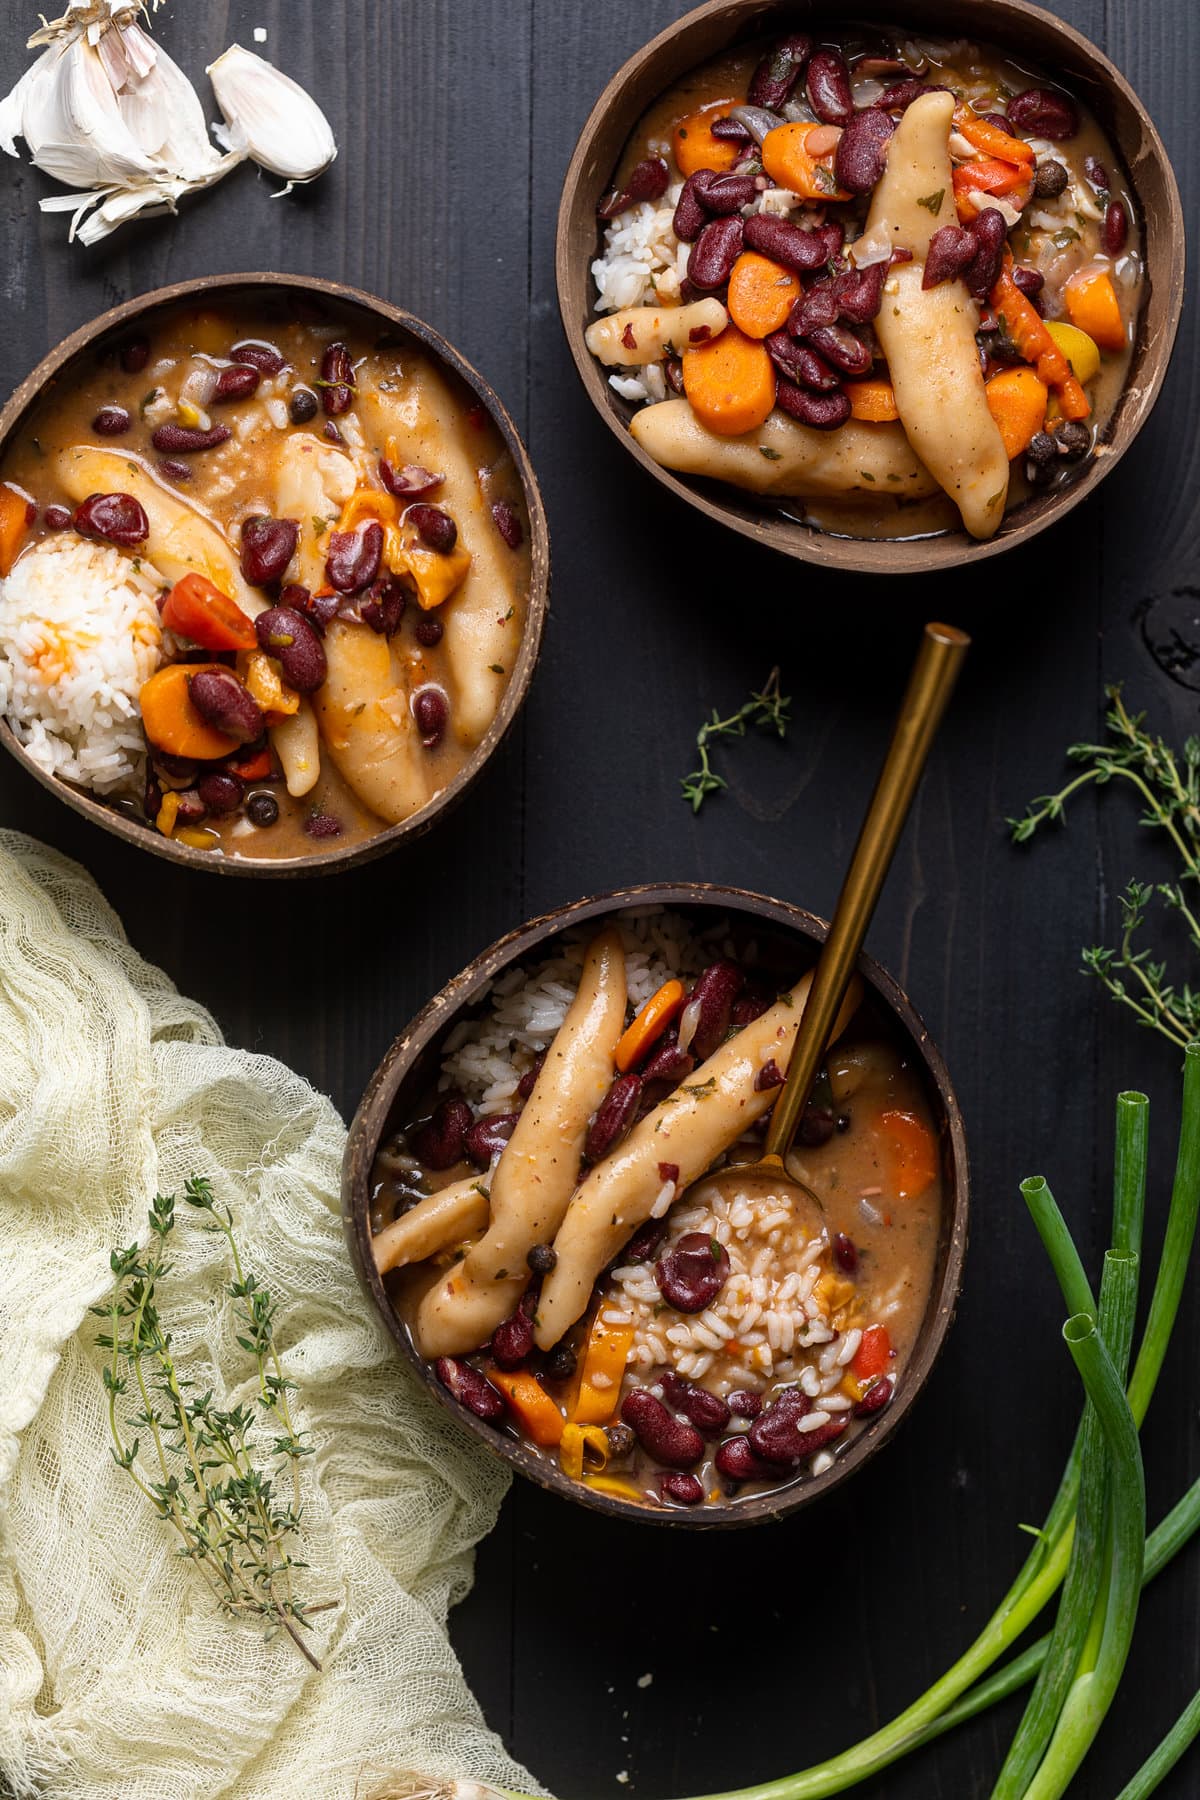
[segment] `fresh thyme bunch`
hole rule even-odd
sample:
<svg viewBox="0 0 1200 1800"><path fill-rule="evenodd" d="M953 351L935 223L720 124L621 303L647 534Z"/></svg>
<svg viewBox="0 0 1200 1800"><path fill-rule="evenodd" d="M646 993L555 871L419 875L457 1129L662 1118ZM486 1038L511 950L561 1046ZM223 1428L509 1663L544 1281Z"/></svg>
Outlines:
<svg viewBox="0 0 1200 1800"><path fill-rule="evenodd" d="M299 1461L313 1451L294 1427L287 1394L296 1386L284 1376L272 1333L276 1309L268 1292L242 1267L231 1208L217 1204L208 1179L194 1176L185 1183L183 1200L203 1218L202 1229L225 1237L234 1271L226 1292L239 1304L245 1333L237 1341L256 1360L258 1388L257 1406L220 1407L177 1369L158 1309L158 1288L170 1272L166 1245L177 1220L175 1195L156 1195L149 1213L150 1244L113 1252L110 1261L117 1284L110 1300L89 1310L109 1323L96 1344L110 1353L103 1373L114 1459L181 1539L178 1554L196 1564L222 1610L232 1619L259 1618L269 1639L283 1628L315 1669L321 1667L297 1630L335 1602L304 1603L293 1592L293 1572L307 1567L293 1553L300 1522ZM257 1421L273 1428L265 1463L251 1439ZM144 1433L153 1455L139 1461L143 1437L126 1435L130 1429Z"/></svg>
<svg viewBox="0 0 1200 1800"><path fill-rule="evenodd" d="M791 703L790 696L780 693L780 673L778 667L772 669L761 691L752 693L749 699L732 715L722 720L716 708L698 731L695 742L700 758L700 767L681 780L682 798L691 804L694 813L698 813L706 796L727 786L726 781L711 769L708 745L714 740L744 737L750 725L774 732L781 739L786 736Z"/></svg>
<svg viewBox="0 0 1200 1800"><path fill-rule="evenodd" d="M1067 757L1086 766L1058 792L1032 800L1023 819L1009 821L1015 842L1027 842L1044 823L1063 819L1066 802L1084 787L1118 780L1131 784L1143 803L1140 824L1166 833L1178 861L1178 880L1148 884L1131 878L1119 898L1122 928L1117 947L1091 946L1082 951L1083 968L1098 978L1115 1001L1131 1009L1141 1024L1159 1032L1182 1049L1200 1035L1200 996L1187 981L1180 987L1168 980L1167 965L1149 946L1135 947L1155 896L1182 919L1191 947L1200 954L1200 895L1200 739L1190 735L1179 753L1143 728L1145 715L1129 713L1116 686L1106 689L1108 741L1070 745Z"/></svg>

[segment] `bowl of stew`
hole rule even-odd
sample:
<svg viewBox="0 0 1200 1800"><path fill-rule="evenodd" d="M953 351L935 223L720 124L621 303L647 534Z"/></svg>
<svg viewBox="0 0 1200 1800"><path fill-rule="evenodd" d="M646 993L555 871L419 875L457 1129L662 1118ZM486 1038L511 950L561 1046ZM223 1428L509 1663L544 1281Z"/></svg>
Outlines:
<svg viewBox="0 0 1200 1800"><path fill-rule="evenodd" d="M885 970L864 957L798 1131L788 1166L820 1200L819 1214L736 1185L736 1165L756 1161L826 925L797 907L729 887L660 884L597 896L528 923L481 954L414 1018L385 1055L353 1119L343 1170L343 1211L349 1247L365 1290L403 1354L442 1406L512 1467L546 1488L608 1515L691 1527L737 1526L784 1515L836 1487L880 1449L915 1403L949 1331L967 1239L968 1168L961 1116L944 1062L908 1000Z"/></svg>
<svg viewBox="0 0 1200 1800"><path fill-rule="evenodd" d="M830 566L888 573L951 566L1006 550L1048 526L1091 491L1127 450L1154 406L1169 361L1182 302L1185 242L1176 180L1152 120L1119 71L1077 31L1023 0L982 0L964 11L937 0L886 0L846 19L812 3L712 0L657 36L615 75L591 112L566 174L558 219L557 282L564 329L589 398L629 452L669 490L711 518L790 555Z"/></svg>
<svg viewBox="0 0 1200 1800"><path fill-rule="evenodd" d="M119 306L68 338L20 385L0 414L0 741L53 793L108 830L165 858L224 874L301 875L354 864L424 832L471 787L513 723L534 674L547 604L549 538L536 480L513 421L481 375L428 325L386 301L309 277L248 273L162 289Z"/></svg>

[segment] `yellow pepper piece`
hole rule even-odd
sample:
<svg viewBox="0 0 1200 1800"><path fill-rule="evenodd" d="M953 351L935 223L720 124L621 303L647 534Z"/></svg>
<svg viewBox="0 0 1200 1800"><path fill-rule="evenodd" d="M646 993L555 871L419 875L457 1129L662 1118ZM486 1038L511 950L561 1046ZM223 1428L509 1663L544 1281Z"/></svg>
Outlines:
<svg viewBox="0 0 1200 1800"><path fill-rule="evenodd" d="M461 586L469 571L472 561L471 554L459 545L449 552L433 551L423 546L415 533L405 528L401 534L403 547L398 562L391 565L395 573L409 573L416 585L418 601L423 610L432 610L443 604Z"/></svg>
<svg viewBox="0 0 1200 1800"><path fill-rule="evenodd" d="M1076 378L1081 384L1085 384L1097 374L1100 366L1100 350L1094 339L1076 325L1059 321L1046 321L1046 329L1067 359Z"/></svg>
<svg viewBox="0 0 1200 1800"><path fill-rule="evenodd" d="M180 827L174 832L175 840L197 849L206 850L214 848L218 842L217 833L193 827Z"/></svg>
<svg viewBox="0 0 1200 1800"><path fill-rule="evenodd" d="M613 1418L620 1396L621 1382L634 1337L634 1324L610 1325L598 1312L591 1327L580 1371L579 1385L568 1416L579 1425L604 1425Z"/></svg>
<svg viewBox="0 0 1200 1800"><path fill-rule="evenodd" d="M247 690L264 713L284 717L293 715L299 711L299 695L284 683L275 662L263 651L252 651L246 657L243 680Z"/></svg>
<svg viewBox="0 0 1200 1800"><path fill-rule="evenodd" d="M160 833L169 839L173 834L180 802L178 792L169 791L163 795L162 803L156 818L156 826Z"/></svg>
<svg viewBox="0 0 1200 1800"><path fill-rule="evenodd" d="M644 1502L646 1496L631 1483L618 1477L605 1475L584 1476L585 1484L598 1492L637 1502Z"/></svg>
<svg viewBox="0 0 1200 1800"><path fill-rule="evenodd" d="M833 1270L826 1270L817 1281L815 1291L820 1300L823 1310L828 1314L848 1305L854 1298L857 1291L853 1283L838 1275Z"/></svg>
<svg viewBox="0 0 1200 1800"><path fill-rule="evenodd" d="M559 1450L560 1468L569 1479L580 1480L583 1476L586 1457L590 1455L589 1473L600 1473L607 1465L609 1452L607 1435L601 1426L568 1423L563 1427Z"/></svg>

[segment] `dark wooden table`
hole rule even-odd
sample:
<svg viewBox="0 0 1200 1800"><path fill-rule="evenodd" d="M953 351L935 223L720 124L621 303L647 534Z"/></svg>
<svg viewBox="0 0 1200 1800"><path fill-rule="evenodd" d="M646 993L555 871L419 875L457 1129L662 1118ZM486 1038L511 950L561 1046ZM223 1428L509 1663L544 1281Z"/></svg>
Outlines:
<svg viewBox="0 0 1200 1800"><path fill-rule="evenodd" d="M974 1166L974 1225L959 1321L914 1422L846 1494L781 1525L707 1540L609 1524L519 1484L479 1557L475 1591L453 1620L455 1641L491 1724L565 1800L629 1791L650 1799L742 1785L803 1766L850 1743L916 1696L973 1637L1028 1546L1017 1524L1043 1516L1078 1414L1075 1378L1058 1336L1061 1308L1016 1187L1021 1175L1044 1169L1094 1259L1103 1250L1113 1097L1125 1085L1149 1090L1156 1118L1149 1244L1156 1247L1173 1151L1179 1057L1121 1016L1077 972L1079 946L1113 932L1114 893L1129 875L1167 871L1121 798L1084 798L1066 830L1027 852L1009 846L1002 819L1058 780L1063 746L1096 730L1103 683L1118 679L1169 735L1194 728L1196 693L1159 670L1144 645L1138 607L1196 583L1196 323L1190 312L1157 413L1123 466L1092 501L1032 547L938 582L831 578L748 547L663 498L595 420L574 375L556 313L551 252L560 177L588 107L621 60L684 8L675 0L405 0L215 0L163 12L161 40L195 79L225 44L268 26L267 51L326 104L341 146L335 169L311 191L272 201L272 180L245 169L172 219L134 225L91 252L65 243L65 220L35 211L49 183L15 163L0 171L4 240L0 378L10 387L67 331L128 294L216 270L279 268L347 279L424 315L475 360L513 411L541 474L553 539L555 610L522 725L458 815L414 849L338 879L264 886L185 875L86 826L6 760L0 817L60 847L92 868L138 946L215 1011L230 1039L285 1058L350 1112L381 1051L416 1008L479 948L524 917L591 891L651 878L728 880L828 911L886 733L919 621L938 614L969 626L976 645L869 942L911 993L947 1055L965 1112ZM1196 1548L1145 1599L1128 1679L1075 1794L1109 1800L1200 1682ZM1199 15L1183 0L1122 9L1098 0L1061 0L1056 9L1110 52L1151 108L1179 171L1190 226L1197 225ZM1200 1473L1196 1391L1200 1314L1193 1283L1145 1435L1152 1520ZM731 786L695 819L678 794L706 710L732 710L777 662L795 709L787 745L748 742L723 761ZM867 1786L873 1800L964 1800L987 1794L1017 1712L1010 1705ZM303 928L315 952L288 980L264 951L280 918ZM5 88L25 65L13 28L35 9L12 5L0 65ZM1200 1792L1200 1751L1161 1793Z"/></svg>

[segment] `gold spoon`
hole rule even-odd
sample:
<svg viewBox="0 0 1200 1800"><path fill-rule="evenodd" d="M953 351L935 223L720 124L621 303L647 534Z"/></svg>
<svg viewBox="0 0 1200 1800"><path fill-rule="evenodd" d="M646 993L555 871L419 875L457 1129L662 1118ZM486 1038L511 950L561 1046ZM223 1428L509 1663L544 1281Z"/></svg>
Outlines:
<svg viewBox="0 0 1200 1800"><path fill-rule="evenodd" d="M734 1193L754 1199L776 1196L821 1213L820 1202L808 1187L787 1173L785 1160L852 977L876 905L936 733L970 643L968 635L951 625L927 623L881 773L857 842L818 961L790 1057L786 1080L773 1107L763 1155L757 1163L735 1165L703 1179L706 1204L714 1194L732 1198Z"/></svg>

